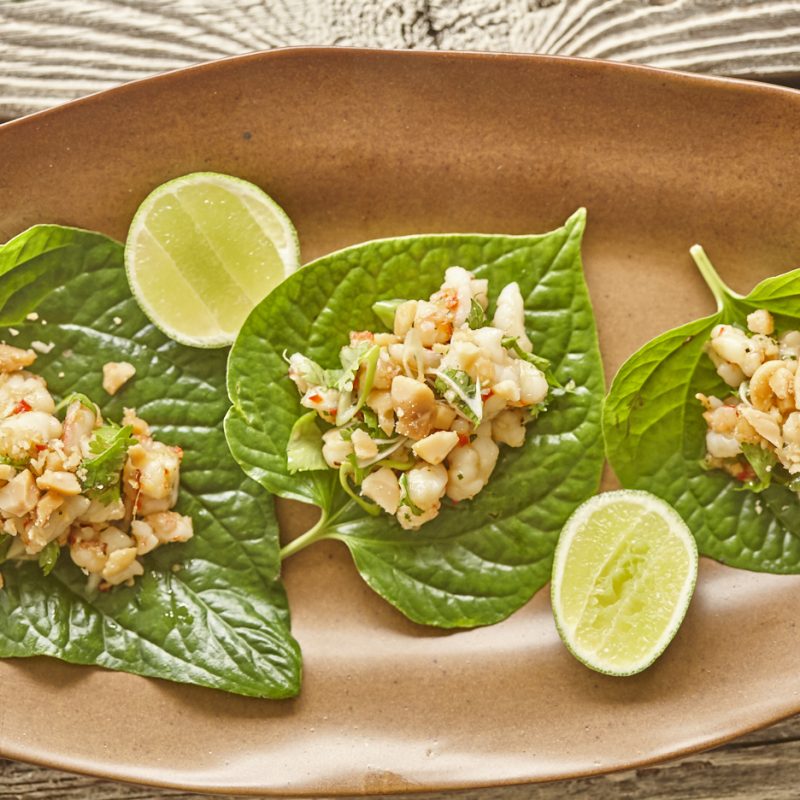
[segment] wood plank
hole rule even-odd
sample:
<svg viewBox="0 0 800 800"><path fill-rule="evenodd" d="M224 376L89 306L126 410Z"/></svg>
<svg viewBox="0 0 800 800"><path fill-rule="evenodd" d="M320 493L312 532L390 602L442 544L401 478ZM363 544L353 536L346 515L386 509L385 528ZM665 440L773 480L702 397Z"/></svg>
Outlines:
<svg viewBox="0 0 800 800"><path fill-rule="evenodd" d="M800 715L775 726L742 738L719 749L651 767L605 776L540 785L494 788L452 793L434 793L415 795L421 800L566 800L590 797L595 800L667 800L676 798L702 800L789 800L797 797L797 768L800 763ZM0 798L19 800L155 800L162 797L168 800L200 800L215 796L150 789L94 779L0 760Z"/></svg>
<svg viewBox="0 0 800 800"><path fill-rule="evenodd" d="M8 119L134 79L203 61L250 51L299 44L332 44L391 48L464 49L549 53L603 58L720 75L782 79L800 76L800 4L783 0L516 0L360 0L276 0L272 2L200 0L25 0L12 2L0 2L0 119Z"/></svg>
<svg viewBox="0 0 800 800"><path fill-rule="evenodd" d="M300 44L329 44L396 48L465 49L546 53L604 58L697 72L797 82L800 77L800 4L775 0L519 0L377 0L359 3L352 0L273 0L269 2L197 0L28 0L0 3L0 120L9 119L124 82L209 59L255 50ZM796 778L800 757L800 716L715 750L663 765L614 775L533 787L514 787L458 793L465 800L552 800L556 798L725 798L779 800L797 796ZM24 800L140 800L164 797L200 800L201 795L150 790L0 760L0 797ZM428 800L444 800L453 796L439 793L419 796Z"/></svg>

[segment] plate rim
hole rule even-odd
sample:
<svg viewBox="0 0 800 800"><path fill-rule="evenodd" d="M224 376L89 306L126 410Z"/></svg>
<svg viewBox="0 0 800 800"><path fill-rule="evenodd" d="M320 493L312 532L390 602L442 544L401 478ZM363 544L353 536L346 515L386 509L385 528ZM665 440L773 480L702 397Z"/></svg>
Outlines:
<svg viewBox="0 0 800 800"><path fill-rule="evenodd" d="M150 90L151 85L167 92L188 76L239 67L244 64L291 58L350 58L354 60L370 58L440 62L451 61L495 62L500 61L568 67L573 66L598 72L653 76L673 85L703 85L711 89L781 97L800 106L800 89L746 79L692 73L644 65L573 56L467 50L389 50L377 48L318 45L297 45L228 56L175 69L124 83L1 123L0 134L46 123L52 118L113 100L124 100L131 93ZM324 795L334 797L387 795L424 793L530 785L600 776L657 764L709 750L792 717L800 712L800 697L793 705L763 719L701 742L666 750L658 754L629 759L612 767L573 769L568 773L546 774L525 779L479 781L465 780L432 781L402 788L375 790L351 787L351 792L335 787L324 787ZM319 797L320 790L295 790L273 786L230 786L163 778L157 780L143 779L123 768L114 769L99 762L96 767L82 759L61 755L31 755L0 741L0 758L133 785L228 795L279 797Z"/></svg>

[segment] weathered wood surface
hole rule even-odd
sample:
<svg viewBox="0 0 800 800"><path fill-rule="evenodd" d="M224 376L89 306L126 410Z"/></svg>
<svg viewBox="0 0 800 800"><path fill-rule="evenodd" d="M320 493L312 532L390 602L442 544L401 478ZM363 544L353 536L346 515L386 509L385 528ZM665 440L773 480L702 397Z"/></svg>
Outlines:
<svg viewBox="0 0 800 800"><path fill-rule="evenodd" d="M286 45L313 44L408 48L536 52L612 59L704 73L778 79L800 76L800 3L787 0L0 0L0 119L8 119L137 78L215 58Z"/></svg>
<svg viewBox="0 0 800 800"><path fill-rule="evenodd" d="M708 800L795 800L798 796L798 767L800 763L800 716L748 736L716 750L652 767L604 776L540 785L493 788L460 792L413 795L420 800L574 800ZM0 760L0 798L7 800L194 800L218 796L150 789L97 780Z"/></svg>
<svg viewBox="0 0 800 800"><path fill-rule="evenodd" d="M133 79L219 57L285 45L312 44L437 49L474 49L561 54L605 58L697 72L791 82L800 81L800 3L787 0L447 0L137 0L0 0L0 120L9 119ZM715 750L662 765L614 775L531 787L513 787L419 796L427 800L461 797L465 800L547 800L581 798L625 800L683 798L718 800L780 800L797 797L800 771L800 720L800 716ZM197 798L201 795L128 786L0 760L0 799L9 800L154 800L158 798Z"/></svg>

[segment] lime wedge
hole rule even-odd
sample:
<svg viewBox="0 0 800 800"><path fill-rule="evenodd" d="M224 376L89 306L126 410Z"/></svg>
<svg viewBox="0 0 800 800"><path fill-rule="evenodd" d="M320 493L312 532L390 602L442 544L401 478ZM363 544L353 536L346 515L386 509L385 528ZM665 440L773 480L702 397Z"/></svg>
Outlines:
<svg viewBox="0 0 800 800"><path fill-rule="evenodd" d="M251 183L231 176L209 172L188 174L161 185L148 195L135 214L126 241L125 262L131 290L149 319L167 335L184 344L200 347L217 347L231 344L252 308L289 274L299 267L298 235L287 215L267 194Z"/></svg>
<svg viewBox="0 0 800 800"><path fill-rule="evenodd" d="M691 532L675 510L659 498L646 492L624 490L597 495L581 505L568 520L560 536L555 553L551 589L552 605L557 628L562 639L573 655L590 668L607 674L623 676L640 672L653 663L673 638L684 617L694 590L698 565L697 547Z"/></svg>

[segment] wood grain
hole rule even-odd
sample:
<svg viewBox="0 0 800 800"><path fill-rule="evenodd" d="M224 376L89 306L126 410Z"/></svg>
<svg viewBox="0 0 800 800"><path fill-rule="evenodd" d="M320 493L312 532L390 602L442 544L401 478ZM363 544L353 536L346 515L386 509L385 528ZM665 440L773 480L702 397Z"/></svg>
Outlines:
<svg viewBox="0 0 800 800"><path fill-rule="evenodd" d="M134 79L220 57L288 45L309 44L409 48L535 52L611 59L711 74L778 79L800 76L800 3L784 0L328 0L173 0L0 0L0 119L8 119Z"/></svg>
<svg viewBox="0 0 800 800"><path fill-rule="evenodd" d="M219 57L288 45L307 44L436 49L474 49L546 53L604 58L704 73L792 82L800 81L800 3L783 0L461 0L226 0L0 0L0 120L8 119L135 79ZM620 798L624 800L680 798L779 800L798 797L797 776L800 763L800 716L712 751L653 767L613 775L554 784L420 795L425 800L459 797L469 800L554 800L558 798ZM158 798L196 798L200 795L129 786L0 760L0 798L7 800L151 800Z"/></svg>
<svg viewBox="0 0 800 800"><path fill-rule="evenodd" d="M583 798L595 800L687 800L794 800L797 796L797 766L800 762L800 716L742 738L721 748L657 766L592 778L540 785L493 788L449 793L428 793L413 796L421 800L569 800ZM158 790L115 783L0 760L0 798L7 800L158 800L199 800L220 796ZM387 797L375 800L391 800Z"/></svg>

